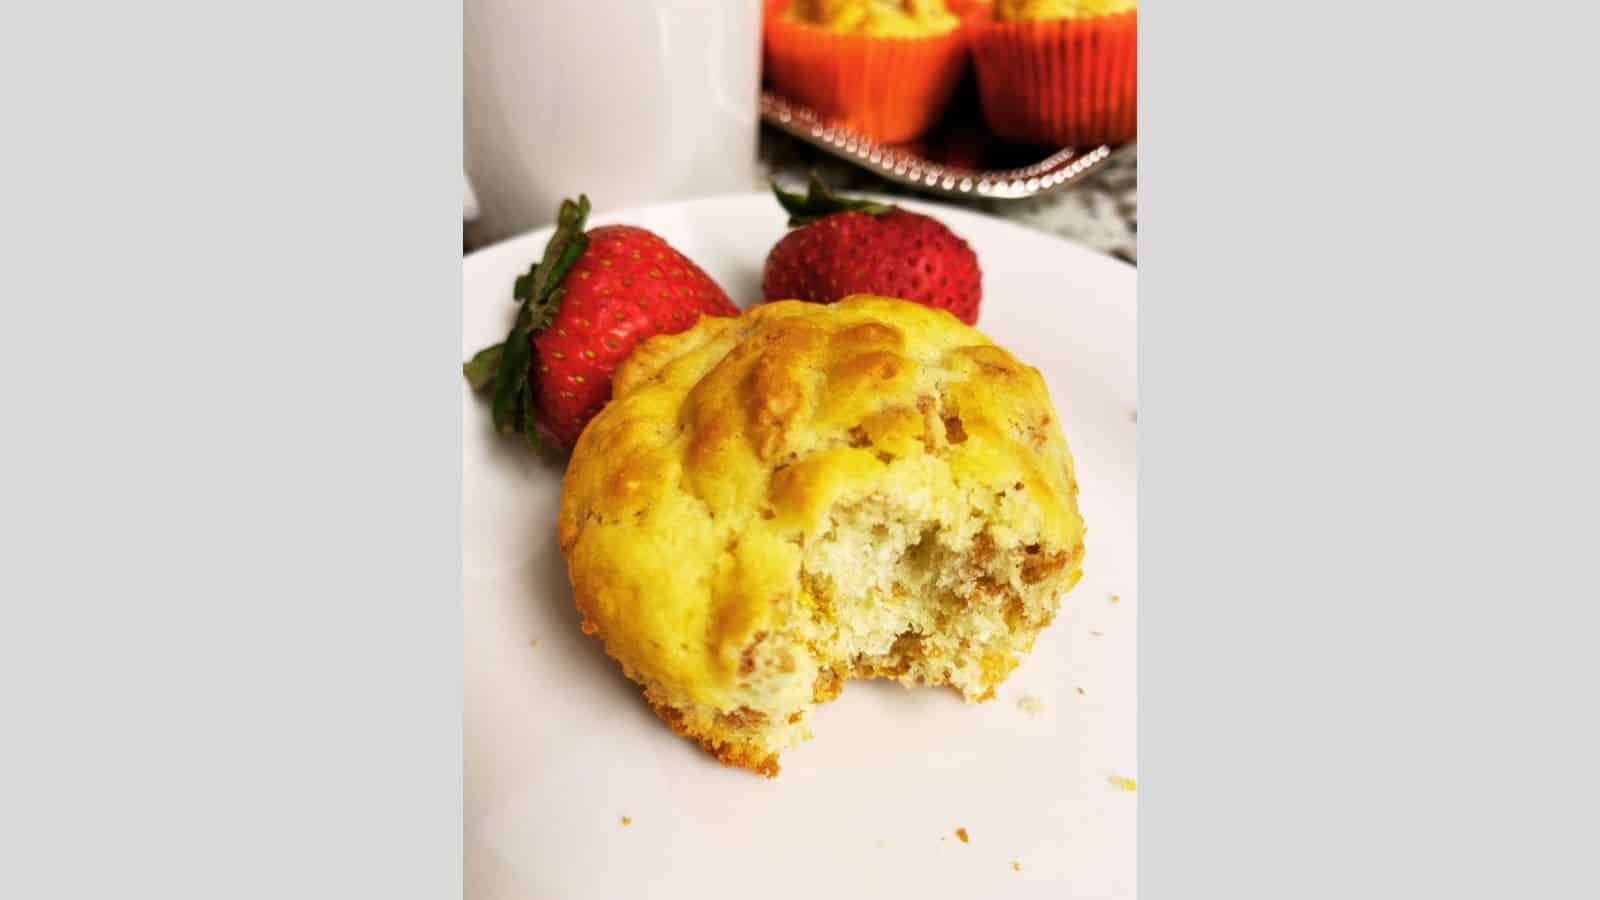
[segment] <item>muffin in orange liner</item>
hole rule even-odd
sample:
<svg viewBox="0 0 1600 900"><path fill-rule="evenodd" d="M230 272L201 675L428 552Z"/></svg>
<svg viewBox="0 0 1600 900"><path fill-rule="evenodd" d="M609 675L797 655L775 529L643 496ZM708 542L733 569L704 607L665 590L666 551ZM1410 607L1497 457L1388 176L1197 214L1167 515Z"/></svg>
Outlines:
<svg viewBox="0 0 1600 900"><path fill-rule="evenodd" d="M993 133L1016 142L1060 146L1090 146L1134 141L1137 130L1137 0L998 0L966 12L965 22L978 79L982 112Z"/></svg>
<svg viewBox="0 0 1600 900"><path fill-rule="evenodd" d="M913 140L932 128L947 104L966 66L967 51L962 21L939 0L766 0L764 23L764 64L766 76L779 94L815 109L821 115L889 144Z"/></svg>

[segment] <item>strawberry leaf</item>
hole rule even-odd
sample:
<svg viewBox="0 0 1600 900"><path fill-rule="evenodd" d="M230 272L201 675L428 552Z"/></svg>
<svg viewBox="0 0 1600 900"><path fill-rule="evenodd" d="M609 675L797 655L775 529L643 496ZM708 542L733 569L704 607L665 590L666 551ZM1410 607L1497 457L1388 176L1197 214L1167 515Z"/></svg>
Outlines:
<svg viewBox="0 0 1600 900"><path fill-rule="evenodd" d="M579 201L564 200L558 212L557 225L539 261L513 283L513 297L522 303L505 342L482 351L464 366L464 372L476 391L491 386L491 410L496 429L506 433L522 431L530 447L538 449L543 446L536 433L535 412L537 391L533 366L533 336L547 328L560 306L560 284L589 243L582 230L591 208L587 195L580 195Z"/></svg>
<svg viewBox="0 0 1600 900"><path fill-rule="evenodd" d="M864 199L850 199L834 194L814 172L810 177L807 190L804 195L782 191L775 181L770 184L779 203L790 215L788 226L793 227L804 225L837 212L853 210L873 215L880 215L893 210L894 206Z"/></svg>
<svg viewBox="0 0 1600 900"><path fill-rule="evenodd" d="M513 299L519 303L526 300L532 293L533 280L539 267L538 263L533 263L528 273L518 276L514 282L513 293Z"/></svg>
<svg viewBox="0 0 1600 900"><path fill-rule="evenodd" d="M523 408L522 393L530 389L530 371L533 354L533 344L526 325L526 305L503 346L502 361L493 384L491 409L495 427L503 433L515 432L520 424L517 418Z"/></svg>
<svg viewBox="0 0 1600 900"><path fill-rule="evenodd" d="M504 348L503 342L484 349L477 354L463 366L464 373L474 391L481 391L493 382L500 367Z"/></svg>
<svg viewBox="0 0 1600 900"><path fill-rule="evenodd" d="M558 213L557 226L545 249L542 260L529 271L530 280L528 288L531 299L540 303L558 285L588 241L582 230L591 206L586 195L580 195L579 201L564 200ZM575 243L578 249L574 252L570 249ZM566 260L564 265L556 265L560 260Z"/></svg>
<svg viewBox="0 0 1600 900"><path fill-rule="evenodd" d="M562 249L561 254L550 266L540 266L541 273L548 271L549 276L536 290L535 297L529 307L530 328L536 334L549 327L559 309L560 299L564 292L560 284L587 246L588 238L580 233Z"/></svg>

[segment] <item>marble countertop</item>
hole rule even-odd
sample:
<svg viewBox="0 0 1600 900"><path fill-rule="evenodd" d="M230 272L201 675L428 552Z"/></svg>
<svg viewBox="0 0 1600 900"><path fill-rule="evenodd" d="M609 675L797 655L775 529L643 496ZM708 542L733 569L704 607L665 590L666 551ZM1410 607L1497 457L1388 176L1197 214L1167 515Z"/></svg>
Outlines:
<svg viewBox="0 0 1600 900"><path fill-rule="evenodd" d="M764 176L776 176L787 186L799 186L813 170L834 188L915 197L969 208L1053 234L1134 264L1137 258L1136 144L1119 150L1110 160L1082 180L1057 192L1023 200L963 199L918 194L905 187L881 178L869 171L839 159L775 129L763 125L760 142L760 160Z"/></svg>

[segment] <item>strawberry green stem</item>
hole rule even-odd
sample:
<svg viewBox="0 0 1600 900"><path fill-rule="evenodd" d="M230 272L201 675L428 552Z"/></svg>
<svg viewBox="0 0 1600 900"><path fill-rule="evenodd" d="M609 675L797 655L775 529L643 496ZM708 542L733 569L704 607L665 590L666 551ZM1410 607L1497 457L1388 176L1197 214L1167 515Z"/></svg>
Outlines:
<svg viewBox="0 0 1600 900"><path fill-rule="evenodd" d="M793 227L804 225L837 212L853 210L873 215L880 215L893 210L894 206L869 200L845 198L833 193L816 174L812 173L809 180L807 192L803 194L785 192L774 182L770 183L778 201L790 215L788 226Z"/></svg>
<svg viewBox="0 0 1600 900"><path fill-rule="evenodd" d="M479 352L464 367L464 373L474 390L490 390L493 423L503 433L522 432L531 448L542 449L534 424L537 390L532 337L547 328L558 310L562 293L561 283L588 245L583 229L592 205L585 194L576 201L564 200L559 208L556 228L544 250L542 258L513 283L513 297L521 304L505 342Z"/></svg>

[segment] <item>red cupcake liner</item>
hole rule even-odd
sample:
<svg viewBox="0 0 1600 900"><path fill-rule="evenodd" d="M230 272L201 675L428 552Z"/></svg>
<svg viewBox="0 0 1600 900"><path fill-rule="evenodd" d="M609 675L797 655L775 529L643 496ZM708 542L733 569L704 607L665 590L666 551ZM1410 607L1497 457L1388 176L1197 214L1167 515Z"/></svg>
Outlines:
<svg viewBox="0 0 1600 900"><path fill-rule="evenodd" d="M994 22L987 6L969 11L965 22L978 79L982 111L991 131L1015 142L1061 146L1085 146L1126 143L1137 138L1137 10L1092 18L1009 22Z"/></svg>
<svg viewBox="0 0 1600 900"><path fill-rule="evenodd" d="M962 76L967 59L965 28L955 28L945 34L911 38L839 34L823 28L786 21L782 16L789 0L767 0L764 22L764 74L782 96L810 107L821 115L886 143L910 142L928 131L938 120Z"/></svg>

